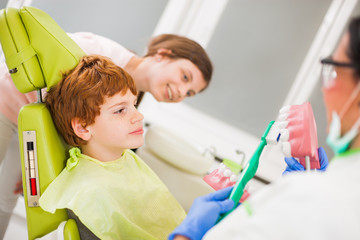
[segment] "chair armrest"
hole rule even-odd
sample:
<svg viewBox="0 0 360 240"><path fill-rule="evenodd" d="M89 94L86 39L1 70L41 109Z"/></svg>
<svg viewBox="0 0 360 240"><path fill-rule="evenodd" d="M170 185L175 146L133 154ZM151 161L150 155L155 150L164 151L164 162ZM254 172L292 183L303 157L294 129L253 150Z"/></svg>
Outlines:
<svg viewBox="0 0 360 240"><path fill-rule="evenodd" d="M80 236L79 233L78 228L74 219L69 219L66 223L64 229L64 240L80 240Z"/></svg>

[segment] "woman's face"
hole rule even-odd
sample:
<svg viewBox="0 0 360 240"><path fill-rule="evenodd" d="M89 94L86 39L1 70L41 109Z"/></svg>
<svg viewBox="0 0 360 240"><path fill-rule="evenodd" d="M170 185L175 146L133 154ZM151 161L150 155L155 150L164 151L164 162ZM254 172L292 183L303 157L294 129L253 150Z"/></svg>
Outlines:
<svg viewBox="0 0 360 240"><path fill-rule="evenodd" d="M357 83L354 78L354 70L348 67L332 66L336 72L333 82L329 85L322 88L325 106L327 111L328 127L331 121L332 115L333 110L340 116L342 129L341 130L341 134L347 132L352 126L359 116L359 111L358 100L350 101L350 106L346 107L351 95L356 87ZM344 63L352 63L346 53L349 40L349 35L345 34L342 38L332 57L332 60L337 62Z"/></svg>
<svg viewBox="0 0 360 240"><path fill-rule="evenodd" d="M186 97L191 97L203 90L208 85L204 79L202 74L196 65L189 60L183 58L171 59L167 56L157 55L151 58L152 66L147 77L149 82L148 90L154 97L157 101L166 102L180 102Z"/></svg>

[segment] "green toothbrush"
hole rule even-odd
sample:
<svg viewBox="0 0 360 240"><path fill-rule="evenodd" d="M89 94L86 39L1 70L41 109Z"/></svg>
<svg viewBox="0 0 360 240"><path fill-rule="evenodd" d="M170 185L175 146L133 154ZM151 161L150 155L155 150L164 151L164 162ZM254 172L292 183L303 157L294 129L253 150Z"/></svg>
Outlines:
<svg viewBox="0 0 360 240"><path fill-rule="evenodd" d="M233 209L225 214L221 215L217 222L221 221L225 217L235 209L243 194L245 187L249 180L250 180L254 177L256 172L258 168L259 160L261 154L264 148L268 144L276 144L279 138L279 134L280 130L275 122L275 121L271 121L268 126L266 130L261 138L261 142L254 153L251 158L246 165L234 187L229 197L229 199L233 200L235 204Z"/></svg>

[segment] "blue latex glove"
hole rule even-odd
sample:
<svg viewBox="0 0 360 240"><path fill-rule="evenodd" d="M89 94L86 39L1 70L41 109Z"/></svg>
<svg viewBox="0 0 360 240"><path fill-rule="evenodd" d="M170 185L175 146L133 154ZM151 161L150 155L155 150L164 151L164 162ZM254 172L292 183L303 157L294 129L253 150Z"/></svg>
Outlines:
<svg viewBox="0 0 360 240"><path fill-rule="evenodd" d="M284 172L283 171L283 175L294 171L305 171L305 169L295 158L291 157L285 157L285 161L287 164L287 166ZM324 171L325 171L328 165L328 159L325 150L321 147L319 147L318 150L319 159L320 165L320 169L317 170Z"/></svg>
<svg viewBox="0 0 360 240"><path fill-rule="evenodd" d="M234 202L227 198L230 194L233 187L230 187L223 189L195 199L191 207L187 216L184 220L170 235L168 239L173 240L176 235L180 235L185 236L193 240L200 240L210 228L214 226L216 222L220 215L229 211L233 208Z"/></svg>

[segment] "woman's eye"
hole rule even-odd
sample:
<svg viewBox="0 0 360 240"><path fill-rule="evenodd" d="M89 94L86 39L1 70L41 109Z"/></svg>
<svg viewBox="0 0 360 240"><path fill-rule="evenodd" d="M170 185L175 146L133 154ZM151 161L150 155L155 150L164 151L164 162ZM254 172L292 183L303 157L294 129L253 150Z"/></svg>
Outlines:
<svg viewBox="0 0 360 240"><path fill-rule="evenodd" d="M186 74L185 73L183 77L185 82L188 82L189 80Z"/></svg>
<svg viewBox="0 0 360 240"><path fill-rule="evenodd" d="M194 94L196 93L192 90L188 90L190 91L187 91L186 96L189 97L196 95Z"/></svg>

